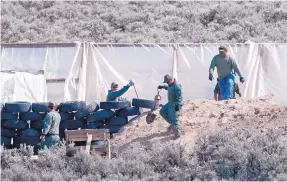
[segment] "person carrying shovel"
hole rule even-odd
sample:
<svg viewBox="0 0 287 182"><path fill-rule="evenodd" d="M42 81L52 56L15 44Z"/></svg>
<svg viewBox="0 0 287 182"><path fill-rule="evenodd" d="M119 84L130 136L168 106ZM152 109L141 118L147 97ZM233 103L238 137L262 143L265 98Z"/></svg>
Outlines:
<svg viewBox="0 0 287 182"><path fill-rule="evenodd" d="M119 90L118 89L118 84L117 84L114 82L111 83L111 90L108 90L108 94L106 100L107 101L124 101L125 99L119 96L122 96L130 87L134 85L134 81L131 79L128 84Z"/></svg>
<svg viewBox="0 0 287 182"><path fill-rule="evenodd" d="M160 110L160 115L171 125L168 127L168 131L172 130L175 136L175 139L180 137L181 133L179 127L179 114L181 110L182 106L182 88L180 84L175 79L169 75L165 75L164 78L164 82L162 83L167 83L168 86L158 86L158 89L163 89L168 90L168 103L164 105L163 106Z"/></svg>

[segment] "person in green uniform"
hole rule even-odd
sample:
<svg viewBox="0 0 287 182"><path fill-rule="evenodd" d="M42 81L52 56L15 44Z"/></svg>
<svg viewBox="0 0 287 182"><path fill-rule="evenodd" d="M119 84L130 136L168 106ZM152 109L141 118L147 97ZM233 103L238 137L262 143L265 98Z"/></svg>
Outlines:
<svg viewBox="0 0 287 182"><path fill-rule="evenodd" d="M218 78L218 85L220 89L220 95L222 100L226 100L231 98L235 79L235 77L232 73L233 69L240 77L240 82L243 83L245 81L237 64L235 60L228 54L227 49L225 46L220 46L219 49L219 54L213 57L209 69L209 80L212 81L213 79L213 74L215 66L217 68Z"/></svg>
<svg viewBox="0 0 287 182"><path fill-rule="evenodd" d="M234 84L234 88L232 94L231 99L236 99L235 94L236 92L239 96L240 98L242 95L240 91L238 83L235 82ZM221 100L220 95L220 89L218 85L218 83L217 83L214 90L214 98L216 101Z"/></svg>
<svg viewBox="0 0 287 182"><path fill-rule="evenodd" d="M59 143L60 139L59 134L59 127L61 119L61 117L59 113L55 111L55 107L54 103L50 102L49 104L48 102L48 112L44 119L44 125L41 136L40 137L41 142L38 144L37 149L37 150L41 150L45 148L45 147L49 148Z"/></svg>
<svg viewBox="0 0 287 182"><path fill-rule="evenodd" d="M160 110L160 114L170 125L168 129L168 130L172 130L175 136L175 138L179 138L181 134L179 127L179 116L182 106L182 88L180 84L174 78L169 75L165 75L164 78L164 82L162 83L167 83L168 86L158 86L158 89L163 89L168 90L168 103L164 105L163 106Z"/></svg>
<svg viewBox="0 0 287 182"><path fill-rule="evenodd" d="M119 96L122 96L130 87L134 85L134 81L131 79L128 84L119 90L118 89L118 84L117 84L114 82L111 83L111 90L108 90L108 94L106 100L107 101L122 101L127 100Z"/></svg>

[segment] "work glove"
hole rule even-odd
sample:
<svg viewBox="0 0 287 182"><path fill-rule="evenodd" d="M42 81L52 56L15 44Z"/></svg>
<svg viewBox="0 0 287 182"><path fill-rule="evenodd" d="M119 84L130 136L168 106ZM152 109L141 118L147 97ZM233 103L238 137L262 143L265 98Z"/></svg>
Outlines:
<svg viewBox="0 0 287 182"><path fill-rule="evenodd" d="M209 74L209 80L212 81L213 79L213 75L211 74Z"/></svg>
<svg viewBox="0 0 287 182"><path fill-rule="evenodd" d="M168 90L168 86L162 85L164 86L158 86L158 89L163 89Z"/></svg>
<svg viewBox="0 0 287 182"><path fill-rule="evenodd" d="M245 79L242 77L240 77L240 82L243 83L245 82Z"/></svg>
<svg viewBox="0 0 287 182"><path fill-rule="evenodd" d="M132 78L129 82L129 86L134 86L134 80Z"/></svg>
<svg viewBox="0 0 287 182"><path fill-rule="evenodd" d="M179 111L181 109L182 105L180 105L176 104L175 107L175 111Z"/></svg>

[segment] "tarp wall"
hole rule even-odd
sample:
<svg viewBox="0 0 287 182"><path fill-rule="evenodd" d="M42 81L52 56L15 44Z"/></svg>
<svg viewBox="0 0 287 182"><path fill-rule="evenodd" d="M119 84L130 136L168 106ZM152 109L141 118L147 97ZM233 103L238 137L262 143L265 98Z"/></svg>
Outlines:
<svg viewBox="0 0 287 182"><path fill-rule="evenodd" d="M0 73L0 102L5 103L3 102L12 101L25 101L36 102L47 101L47 92L46 81L43 75L35 75L27 73L16 72L15 74L7 73Z"/></svg>
<svg viewBox="0 0 287 182"><path fill-rule="evenodd" d="M76 41L75 43L61 44L25 44L1 45L1 59L0 66L1 70L7 70L24 71L35 72L41 70L45 70L45 79L65 79L67 78L73 62L79 51L81 43ZM47 96L48 101L62 102L64 98L64 91L65 81L61 82L47 82Z"/></svg>
<svg viewBox="0 0 287 182"><path fill-rule="evenodd" d="M106 95L111 83L116 82L121 86L126 85L131 78L135 79L137 92L140 98L153 99L156 93L156 88L163 80L163 76L167 73L174 75L182 85L184 100L205 98L209 99L213 99L213 90L216 83L216 79L211 82L208 79L208 70L211 60L218 52L218 48L220 44L116 44L99 44L84 42L86 43L75 43L73 47L56 46L38 49L35 48L19 49L6 47L6 53L1 53L1 69L19 69L36 70L39 68L46 70L45 78L66 78L66 83L48 83L48 100L67 101L71 100L102 101L106 99ZM246 81L244 84L239 83L239 85L244 97L256 97L271 93L274 94L278 102L283 104L287 104L287 97L284 96L287 91L287 59L287 44L279 44L275 43L267 44L251 43L243 44L225 44L228 48L230 54L234 57L238 64ZM133 87L125 95L128 100L137 97ZM163 102L166 102L166 92L162 90ZM22 64L23 56L29 63ZM239 82L238 75L235 79ZM21 66L17 66L19 62ZM53 85L50 89L49 86Z"/></svg>

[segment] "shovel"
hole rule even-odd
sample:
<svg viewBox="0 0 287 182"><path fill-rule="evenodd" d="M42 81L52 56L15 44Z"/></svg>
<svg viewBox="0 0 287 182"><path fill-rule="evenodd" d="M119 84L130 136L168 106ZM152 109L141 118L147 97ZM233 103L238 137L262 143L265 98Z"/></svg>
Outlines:
<svg viewBox="0 0 287 182"><path fill-rule="evenodd" d="M159 94L159 89L157 93L157 94L154 99L154 108L147 114L146 119L147 124L149 124L153 123L154 119L155 121L156 115L155 113L154 115L154 110L155 110L159 108L159 101L161 100L161 96Z"/></svg>

